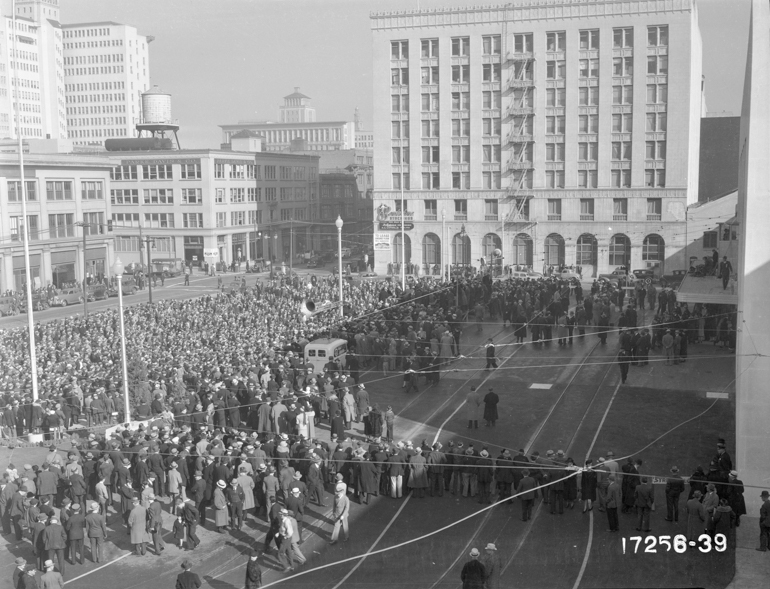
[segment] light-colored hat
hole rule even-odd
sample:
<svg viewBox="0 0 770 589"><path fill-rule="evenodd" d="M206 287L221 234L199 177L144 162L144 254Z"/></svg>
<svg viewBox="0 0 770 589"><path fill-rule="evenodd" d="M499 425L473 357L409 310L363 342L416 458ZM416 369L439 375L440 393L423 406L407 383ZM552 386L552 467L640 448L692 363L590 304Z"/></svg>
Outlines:
<svg viewBox="0 0 770 589"><path fill-rule="evenodd" d="M488 543L486 547L484 548L487 550L497 550L495 544L493 543Z"/></svg>
<svg viewBox="0 0 770 589"><path fill-rule="evenodd" d="M470 553L470 556L473 557L478 557L480 553L478 549L477 548L473 548Z"/></svg>
<svg viewBox="0 0 770 589"><path fill-rule="evenodd" d="M44 562L44 568L53 568L54 566L54 565L53 561L49 559Z"/></svg>
<svg viewBox="0 0 770 589"><path fill-rule="evenodd" d="M217 481L217 486L222 489L226 488L226 484L225 481L221 480Z"/></svg>
<svg viewBox="0 0 770 589"><path fill-rule="evenodd" d="M347 488L347 484L341 482L336 484L335 488L335 492L346 492Z"/></svg>
<svg viewBox="0 0 770 589"><path fill-rule="evenodd" d="M737 478L738 474L738 471L735 470L731 470L729 474L732 478L733 477Z"/></svg>

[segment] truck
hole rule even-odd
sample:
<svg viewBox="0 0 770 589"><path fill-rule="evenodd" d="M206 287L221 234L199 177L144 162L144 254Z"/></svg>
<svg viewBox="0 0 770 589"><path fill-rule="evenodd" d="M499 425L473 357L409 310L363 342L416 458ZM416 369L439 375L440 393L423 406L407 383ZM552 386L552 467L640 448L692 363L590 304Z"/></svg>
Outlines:
<svg viewBox="0 0 770 589"><path fill-rule="evenodd" d="M633 274L628 274L625 269L617 268L610 273L601 274L597 277L599 281L605 281L610 283L617 287L622 287L634 285L636 279Z"/></svg>
<svg viewBox="0 0 770 589"><path fill-rule="evenodd" d="M165 258L161 259L153 259L151 264L152 268L152 274L159 277L161 274L166 278L180 276L184 271L184 264L182 258Z"/></svg>

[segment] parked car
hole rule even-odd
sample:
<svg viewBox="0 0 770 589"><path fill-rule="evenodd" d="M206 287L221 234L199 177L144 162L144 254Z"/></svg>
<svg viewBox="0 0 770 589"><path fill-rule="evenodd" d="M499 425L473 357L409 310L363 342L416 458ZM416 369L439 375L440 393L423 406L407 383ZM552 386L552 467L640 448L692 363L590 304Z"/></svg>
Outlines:
<svg viewBox="0 0 770 589"><path fill-rule="evenodd" d="M623 287L633 285L636 279L633 273L629 275L625 270L617 269L608 274L601 274L597 277L599 281L605 281L610 283L617 287L618 286Z"/></svg>
<svg viewBox="0 0 770 589"><path fill-rule="evenodd" d="M47 292L36 292L32 294L32 305L34 311L40 311L48 309L50 306L48 298ZM26 303L26 296L21 298L21 306L20 310L23 314L27 312Z"/></svg>
<svg viewBox="0 0 770 589"><path fill-rule="evenodd" d="M580 281L580 275L573 270L569 269L564 269L559 275L561 279L565 280L569 280L574 279Z"/></svg>
<svg viewBox="0 0 770 589"><path fill-rule="evenodd" d="M320 257L316 256L310 258L307 263L307 268L312 268L323 267L324 263L322 259Z"/></svg>
<svg viewBox="0 0 770 589"><path fill-rule="evenodd" d="M19 311L18 305L15 298L16 297L9 296L5 297L0 297L0 316L18 315Z"/></svg>
<svg viewBox="0 0 770 589"><path fill-rule="evenodd" d="M60 306L65 307L71 304L83 303L84 297L83 290L79 287L69 287L60 290L58 294L54 296L51 302L52 306ZM91 295L87 294L89 301L93 300Z"/></svg>
<svg viewBox="0 0 770 589"><path fill-rule="evenodd" d="M668 287L676 289L680 286L683 280L687 273L687 270L675 270L668 274L664 275L660 277L660 285L665 288Z"/></svg>
<svg viewBox="0 0 770 589"><path fill-rule="evenodd" d="M97 284L88 286L87 291L89 295L89 301L94 300L104 300L108 298L107 289L103 284Z"/></svg>
<svg viewBox="0 0 770 589"><path fill-rule="evenodd" d="M134 294L138 291L138 287L134 278L133 275L124 275L121 281L122 287L122 291L123 295L127 295ZM110 297L118 297L117 283L114 285L107 289L107 295Z"/></svg>

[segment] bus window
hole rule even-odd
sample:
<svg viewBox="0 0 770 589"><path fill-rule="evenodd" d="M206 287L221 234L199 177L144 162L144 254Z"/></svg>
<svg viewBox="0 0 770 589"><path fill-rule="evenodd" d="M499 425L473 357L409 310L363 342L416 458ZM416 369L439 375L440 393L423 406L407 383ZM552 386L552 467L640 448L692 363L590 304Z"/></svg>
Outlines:
<svg viewBox="0 0 770 589"><path fill-rule="evenodd" d="M308 350L308 357L315 357L316 355L316 351L312 349L310 350Z"/></svg>
<svg viewBox="0 0 770 589"><path fill-rule="evenodd" d="M324 350L319 349L318 352L318 357L326 357L326 351Z"/></svg>
<svg viewBox="0 0 770 589"><path fill-rule="evenodd" d="M338 357L346 352L346 346L342 345L340 345L334 350L334 354L335 358Z"/></svg>

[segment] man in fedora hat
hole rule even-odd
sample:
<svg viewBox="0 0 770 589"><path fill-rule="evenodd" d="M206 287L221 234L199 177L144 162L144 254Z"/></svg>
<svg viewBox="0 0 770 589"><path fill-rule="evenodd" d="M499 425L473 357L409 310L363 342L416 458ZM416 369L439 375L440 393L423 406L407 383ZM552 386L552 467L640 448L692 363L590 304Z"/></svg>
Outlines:
<svg viewBox="0 0 770 589"><path fill-rule="evenodd" d="M665 521L678 523L679 519L679 497L685 488L684 481L679 474L679 469L674 465L670 470L672 476L667 478L665 493L666 497L667 513Z"/></svg>
<svg viewBox="0 0 770 589"><path fill-rule="evenodd" d="M192 564L189 559L185 559L181 565L183 572L177 576L176 589L197 589L201 587L201 581L198 575L192 572L191 573Z"/></svg>
<svg viewBox="0 0 770 589"><path fill-rule="evenodd" d="M484 565L478 559L480 554L478 549L473 548L469 555L471 559L463 567L461 574L461 579L463 583L462 589L484 589L486 577L486 573Z"/></svg>
<svg viewBox="0 0 770 589"><path fill-rule="evenodd" d="M727 493L727 497L728 503L736 515L736 520L735 524L738 528L740 524L740 516L746 514L745 501L743 495L745 489L742 481L738 479L738 472L735 470L731 470L729 474Z"/></svg>
<svg viewBox="0 0 770 589"><path fill-rule="evenodd" d="M45 571L40 579L40 586L44 589L62 589L64 586L64 581L61 573L54 570L54 564L52 560L46 560L44 563L44 567Z"/></svg>
<svg viewBox="0 0 770 589"><path fill-rule="evenodd" d="M330 544L335 545L341 529L344 543L349 540L349 527L348 522L350 505L347 495L347 484L340 482L335 487L335 493L333 511L334 527L332 532Z"/></svg>
<svg viewBox="0 0 770 589"><path fill-rule="evenodd" d="M59 570L63 576L65 569L65 561L64 554L66 546L67 538L64 528L60 525L58 517L50 517L49 524L42 533L42 542L48 556L52 558L55 554L58 563Z"/></svg>
<svg viewBox="0 0 770 589"><path fill-rule="evenodd" d="M105 516L100 513L100 507L99 503L91 502L90 512L85 518L86 530L90 543L92 561L97 563L100 562L102 553L102 543L106 539L108 534L106 525Z"/></svg>
<svg viewBox="0 0 770 589"><path fill-rule="evenodd" d="M760 531L760 547L755 550L761 551L767 551L770 540L770 494L767 490L763 490L760 495L763 503L760 509L760 517L759 521Z"/></svg>
<svg viewBox="0 0 770 589"><path fill-rule="evenodd" d="M480 561L483 565L485 570L485 589L499 589L499 579L501 571L501 561L494 543L488 543L485 549L485 554L481 557Z"/></svg>
<svg viewBox="0 0 770 589"><path fill-rule="evenodd" d="M24 575L26 568L26 560L21 557L17 557L14 562L15 566L12 579L13 584L12 585L13 589L17 589L19 582L20 578Z"/></svg>

